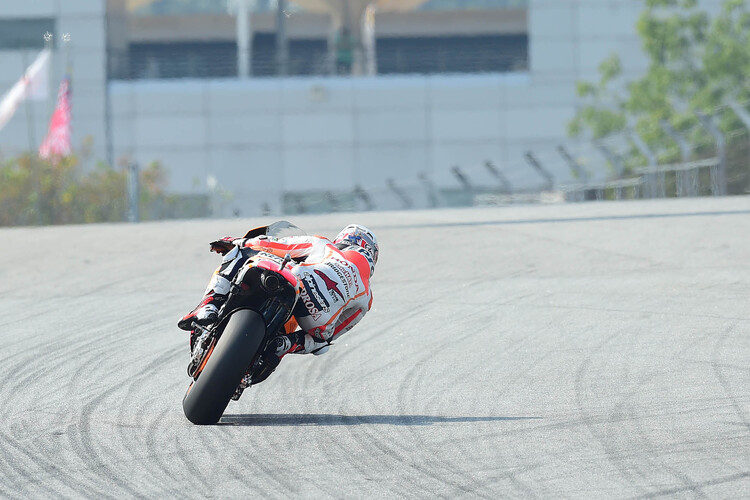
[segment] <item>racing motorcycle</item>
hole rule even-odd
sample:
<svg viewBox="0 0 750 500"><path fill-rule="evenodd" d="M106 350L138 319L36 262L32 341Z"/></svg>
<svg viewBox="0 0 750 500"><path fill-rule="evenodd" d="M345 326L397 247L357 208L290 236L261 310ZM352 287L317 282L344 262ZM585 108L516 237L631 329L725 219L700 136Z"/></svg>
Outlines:
<svg viewBox="0 0 750 500"><path fill-rule="evenodd" d="M230 401L238 399L244 390L251 385L265 379L269 374L261 356L271 338L281 333L294 331L297 325L292 313L300 292L297 278L289 270L293 263L288 255L283 259L272 254L243 248L247 259L231 282L229 293L225 302L218 311L218 319L211 325L204 328L195 323L191 341L191 358L188 368L188 375L193 379L183 399L183 411L188 420L197 425L212 424L218 422ZM301 229L286 221L280 221L273 224L253 229L244 234L246 239L264 234L275 237L305 234Z"/></svg>

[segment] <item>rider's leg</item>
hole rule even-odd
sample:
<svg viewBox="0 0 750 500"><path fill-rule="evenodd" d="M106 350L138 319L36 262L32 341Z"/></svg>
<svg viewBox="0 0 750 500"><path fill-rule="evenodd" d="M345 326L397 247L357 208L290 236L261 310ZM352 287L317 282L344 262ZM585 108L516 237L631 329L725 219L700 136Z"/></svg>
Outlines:
<svg viewBox="0 0 750 500"><path fill-rule="evenodd" d="M188 331L192 330L192 326L194 322L202 326L206 326L211 324L216 320L218 310L224 303L229 292L231 280L235 276L246 257L239 247L235 247L223 256L222 263L213 275L204 293L204 297L198 306L192 311L183 317L178 323L178 328Z"/></svg>
<svg viewBox="0 0 750 500"><path fill-rule="evenodd" d="M252 376L252 383L256 384L266 379L276 368L280 363L281 359L288 353L298 353L303 354L310 353L317 355L325 353L328 349L328 342L317 339L301 329L289 334L282 334L275 337L270 340L265 350L259 357Z"/></svg>
<svg viewBox="0 0 750 500"><path fill-rule="evenodd" d="M279 335L269 340L265 350L259 357L253 370L252 383L256 384L265 380L276 368L280 363L281 359L288 353L297 351L304 348L304 337L305 333L301 331Z"/></svg>

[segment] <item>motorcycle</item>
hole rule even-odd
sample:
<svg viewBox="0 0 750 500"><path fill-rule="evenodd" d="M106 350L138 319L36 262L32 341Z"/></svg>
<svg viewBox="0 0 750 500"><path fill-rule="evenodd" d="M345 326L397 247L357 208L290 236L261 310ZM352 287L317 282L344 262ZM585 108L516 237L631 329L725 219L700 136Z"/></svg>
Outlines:
<svg viewBox="0 0 750 500"><path fill-rule="evenodd" d="M281 333L289 333L298 327L292 313L300 292L298 280L289 270L293 262L288 254L283 259L272 254L243 248L246 260L231 282L229 293L225 302L218 311L218 319L211 325L204 328L195 323L191 341L191 358L188 368L188 375L193 379L183 399L182 405L185 416L192 423L202 425L218 423L231 399L238 399L246 388L268 376L261 357L270 339ZM280 221L270 225L252 229L245 234L245 239L263 235L276 237L305 234L301 229L286 221Z"/></svg>

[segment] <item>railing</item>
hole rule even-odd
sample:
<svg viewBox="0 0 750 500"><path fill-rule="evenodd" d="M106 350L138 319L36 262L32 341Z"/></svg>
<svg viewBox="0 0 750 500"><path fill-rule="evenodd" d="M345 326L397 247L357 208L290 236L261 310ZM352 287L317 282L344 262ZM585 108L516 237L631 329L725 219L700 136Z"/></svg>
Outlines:
<svg viewBox="0 0 750 500"><path fill-rule="evenodd" d="M520 71L528 69L528 41L526 36L481 36L414 39L379 39L376 54L377 74L407 74L474 73ZM110 50L108 54L109 78L119 80L145 79L204 78L234 78L238 76L237 48L235 44L226 42L171 44L133 44L126 50ZM288 75L314 75L351 74L351 66L337 63L329 51L325 40L291 40L289 48ZM274 40L265 35L256 38L248 64L251 76L257 77L278 75Z"/></svg>
<svg viewBox="0 0 750 500"><path fill-rule="evenodd" d="M130 15L142 16L201 14L211 13L216 14L222 14L227 12L227 1L195 1L173 0L163 0L155 3L146 3L132 11ZM529 0L429 0L417 10L454 10L477 9L508 9L523 8L528 6ZM272 0L257 0L248 3L252 12L268 12L274 9ZM303 10L291 0L288 9L293 12Z"/></svg>

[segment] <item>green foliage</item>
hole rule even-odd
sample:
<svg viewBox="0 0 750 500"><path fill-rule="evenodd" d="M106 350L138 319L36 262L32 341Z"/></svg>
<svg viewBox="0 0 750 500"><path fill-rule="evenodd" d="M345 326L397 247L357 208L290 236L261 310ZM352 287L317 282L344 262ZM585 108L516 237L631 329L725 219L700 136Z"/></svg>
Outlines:
<svg viewBox="0 0 750 500"><path fill-rule="evenodd" d="M0 226L105 222L125 221L128 206L127 185L128 178L126 169L115 169L105 164L98 164L92 171L80 172L77 156L67 157L55 162L41 161L34 155L26 155L0 163ZM176 203L178 199L166 195L163 191L166 179L164 169L156 162L140 172L140 213L145 220L163 214L153 207L167 207Z"/></svg>
<svg viewBox="0 0 750 500"><path fill-rule="evenodd" d="M622 81L619 60L615 54L603 62L599 69L601 77L598 83L578 83L578 94L585 102L569 125L569 133L577 138L585 134L597 139L632 128L658 153L660 161L676 161L679 157L678 148L662 129L660 122L665 119L689 138L697 155L712 148L713 141L698 124L695 112L699 110L716 116L724 132L743 130L742 124L732 112L715 113L730 97L742 102L750 98L746 83L750 70L750 8L747 0L724 0L720 13L714 19L700 9L696 0L645 0L645 9L636 26L650 64L644 77L626 84ZM643 164L638 152L634 147L626 160L629 165Z"/></svg>
<svg viewBox="0 0 750 500"><path fill-rule="evenodd" d="M625 118L621 110L622 104L618 96L609 92L607 87L612 80L617 78L621 72L621 61L617 55L613 55L599 65L599 71L601 75L600 81L596 84L584 82L578 82L577 91L579 97L591 99L591 103L581 109L569 126L569 133L573 136L580 136L585 129L589 129L596 140L623 129L626 125Z"/></svg>
<svg viewBox="0 0 750 500"><path fill-rule="evenodd" d="M601 62L598 68L602 76L599 85L600 87L604 87L612 80L620 75L622 71L621 61L617 55L613 55Z"/></svg>

